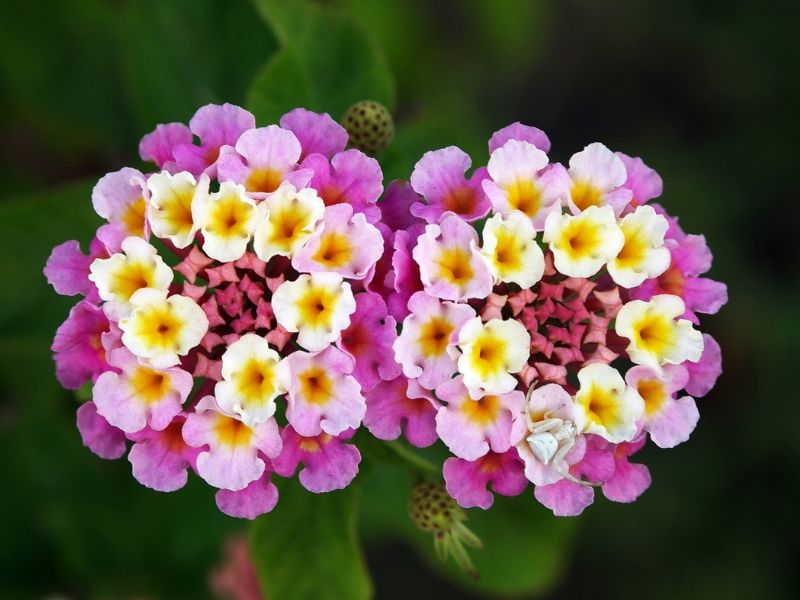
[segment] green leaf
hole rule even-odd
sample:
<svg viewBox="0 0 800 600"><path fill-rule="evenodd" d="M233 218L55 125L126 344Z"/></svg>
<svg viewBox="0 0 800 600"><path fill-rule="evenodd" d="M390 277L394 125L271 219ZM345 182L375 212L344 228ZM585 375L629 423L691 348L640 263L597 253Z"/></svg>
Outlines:
<svg viewBox="0 0 800 600"><path fill-rule="evenodd" d="M304 600L310 598L317 600L359 600L371 597L371 586L357 539L356 524L359 491L356 485L351 485L346 489L325 494L314 494L300 487L296 480L285 480L280 489L280 501L274 511L257 519L250 529L250 553L259 575L265 597L286 600Z"/></svg>
<svg viewBox="0 0 800 600"><path fill-rule="evenodd" d="M414 481L405 471L394 466L388 466L374 471L364 481L364 502L360 527L367 542L380 541L387 535L404 540L413 546L429 563L434 570L473 593L477 590L485 593L489 597L500 595L513 597L543 593L556 583L568 561L578 524L576 520L555 517L535 500L530 489L518 497L511 498L495 495L495 503L489 510L471 509L467 511L469 518L465 525L481 539L485 548L468 551L481 577L476 582L460 570L451 560L444 564L435 556L432 536L416 529L407 516L407 504Z"/></svg>
<svg viewBox="0 0 800 600"><path fill-rule="evenodd" d="M128 95L141 129L148 132L157 123L171 121L185 122L198 107L209 102L224 102L241 103L253 74L277 48L277 40L258 17L252 5L245 0L238 0L222 3L211 0L174 0L170 2L155 0L138 0L124 4L121 56Z"/></svg>
<svg viewBox="0 0 800 600"><path fill-rule="evenodd" d="M282 114L298 106L321 112L327 112L338 118L352 103L367 99L378 101L392 109L394 96L393 83L381 51L366 32L345 15L312 3L293 0L278 2L271 0L254 0L256 6L284 47L271 58L256 77L251 85L246 104L256 115L260 122L276 122Z"/></svg>

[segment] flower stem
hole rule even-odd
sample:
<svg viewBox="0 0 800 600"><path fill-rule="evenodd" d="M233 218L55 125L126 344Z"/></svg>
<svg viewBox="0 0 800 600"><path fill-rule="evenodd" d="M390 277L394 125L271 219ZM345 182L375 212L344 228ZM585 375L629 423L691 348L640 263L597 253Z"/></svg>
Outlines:
<svg viewBox="0 0 800 600"><path fill-rule="evenodd" d="M397 440L393 441L384 441L384 446L392 452L399 458L414 470L421 473L426 474L441 476L441 469L431 462L416 453L409 448L401 441Z"/></svg>

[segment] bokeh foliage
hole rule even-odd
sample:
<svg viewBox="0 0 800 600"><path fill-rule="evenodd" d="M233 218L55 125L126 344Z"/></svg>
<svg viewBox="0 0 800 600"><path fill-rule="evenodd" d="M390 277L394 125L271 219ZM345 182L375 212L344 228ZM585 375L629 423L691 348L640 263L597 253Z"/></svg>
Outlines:
<svg viewBox="0 0 800 600"><path fill-rule="evenodd" d="M267 549L272 538L321 562L325 556L356 559L355 512L377 598L463 598L552 592L553 596L782 598L796 596L799 588L792 557L798 554L796 507L800 458L793 425L800 418L791 372L797 355L800 198L795 173L800 83L791 68L799 59L800 6L790 1L676 1L668 3L499 0L331 0L324 2L217 0L68 0L16 4L0 22L0 176L4 181L0 211L0 275L4 290L0 313L0 471L3 487L0 598L27 598L57 592L75 597L208 598L207 571L219 559L222 539L243 526L215 510L212 490L196 480L176 494L157 494L134 483L127 461L104 462L84 450L73 425L77 399L58 388L48 350L50 339L72 302L51 292L40 273L52 245L73 237L86 244L99 221L88 202L92 182L106 171L138 164L137 139L160 121L185 120L203 103L228 101L248 104L263 125L296 104L338 115L363 93L394 107L398 138L380 159L388 178L407 177L422 151L456 143L483 162L489 133L514 119L540 126L552 136L556 161L596 139L647 160L666 179L664 203L690 232L705 233L716 258L712 275L730 283L731 304L706 322L723 347L726 372L715 392L700 402L701 424L690 442L671 451L642 453L654 476L654 486L633 506L598 501L579 521L554 520L530 497L499 499L492 512L470 511L470 522L488 548L473 555L484 576L477 585L431 560L430 539L412 529L403 511L415 474L368 442L359 488L324 499L302 497L282 482L286 502L276 509L285 531L272 531L268 516L251 537ZM351 587L321 586L358 599L370 590L358 561L325 564ZM292 572L277 573L280 547L258 556L281 598L291 588ZM303 521L306 511L332 509L343 518ZM337 540L314 535L316 526Z"/></svg>

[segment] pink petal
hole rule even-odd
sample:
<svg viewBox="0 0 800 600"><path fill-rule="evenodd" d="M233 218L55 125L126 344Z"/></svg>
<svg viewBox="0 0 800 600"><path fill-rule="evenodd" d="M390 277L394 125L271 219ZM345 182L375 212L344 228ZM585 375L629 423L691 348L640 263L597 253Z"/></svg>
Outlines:
<svg viewBox="0 0 800 600"><path fill-rule="evenodd" d="M261 515L269 512L276 506L279 497L277 488L270 480L269 472L266 472L263 476L252 482L242 490L236 492L222 489L216 492L215 499L218 508L224 513L232 517L252 520Z"/></svg>
<svg viewBox="0 0 800 600"><path fill-rule="evenodd" d="M335 154L344 150L348 141L348 132L327 113L317 113L301 108L297 108L283 115L280 120L280 126L293 132L302 146L301 160L312 153L320 154L330 158Z"/></svg>
<svg viewBox="0 0 800 600"><path fill-rule="evenodd" d="M101 417L97 413L94 403L86 402L79 407L77 413L77 427L84 445L99 457L110 460L119 458L124 455L126 448L126 438L122 431L110 425Z"/></svg>

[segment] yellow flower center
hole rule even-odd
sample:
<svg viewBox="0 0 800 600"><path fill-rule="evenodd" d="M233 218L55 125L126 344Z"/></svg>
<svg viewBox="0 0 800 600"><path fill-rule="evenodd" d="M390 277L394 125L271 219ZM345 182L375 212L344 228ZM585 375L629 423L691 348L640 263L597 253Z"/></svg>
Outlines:
<svg viewBox="0 0 800 600"><path fill-rule="evenodd" d="M281 172L274 169L261 169L257 168L252 170L245 180L245 187L249 192L262 193L272 193L279 187L283 180L283 176Z"/></svg>
<svg viewBox="0 0 800 600"><path fill-rule="evenodd" d="M256 209L250 204L241 200L237 195L229 194L214 202L210 208L207 229L210 233L224 238L239 237L248 237L247 225Z"/></svg>
<svg viewBox="0 0 800 600"><path fill-rule="evenodd" d="M517 180L506 189L507 197L510 208L519 210L529 217L533 217L541 207L541 192L533 181L529 180Z"/></svg>
<svg viewBox="0 0 800 600"><path fill-rule="evenodd" d="M603 389L593 384L588 391L579 394L576 400L584 407L588 419L600 426L607 428L613 428L620 420L618 400L618 396L613 390Z"/></svg>
<svg viewBox="0 0 800 600"><path fill-rule="evenodd" d="M163 373L144 367L138 367L133 373L129 381L135 397L147 404L151 404L156 402L163 398L170 390L170 378L168 374Z"/></svg>
<svg viewBox="0 0 800 600"><path fill-rule="evenodd" d="M269 218L271 230L268 241L277 246L284 252L289 252L297 240L311 224L312 211L305 207L295 198L291 202L276 209L270 211Z"/></svg>
<svg viewBox="0 0 800 600"><path fill-rule="evenodd" d="M601 228L595 223L584 219L572 218L564 228L561 233L558 245L569 255L572 260L577 260L584 257L591 256L602 242Z"/></svg>
<svg viewBox="0 0 800 600"><path fill-rule="evenodd" d="M522 257L527 245L527 243L506 230L500 229L495 233L496 243L494 251L493 262L501 277L511 274L520 272L523 268Z"/></svg>
<svg viewBox="0 0 800 600"><path fill-rule="evenodd" d="M432 317L420 327L418 342L423 354L427 358L441 356L445 352L448 345L454 329L453 324L444 317L439 316Z"/></svg>
<svg viewBox="0 0 800 600"><path fill-rule="evenodd" d="M299 442L298 445L300 449L306 452L318 452L323 445L327 444L331 440L332 436L324 432L320 435L315 437L302 437Z"/></svg>
<svg viewBox="0 0 800 600"><path fill-rule="evenodd" d="M633 324L634 343L640 348L655 355L660 356L664 354L674 343L675 334L673 320L660 315L648 311L643 317Z"/></svg>
<svg viewBox="0 0 800 600"><path fill-rule="evenodd" d="M338 232L326 232L321 237L319 247L312 259L330 269L343 267L350 261L353 253L353 248L346 236Z"/></svg>
<svg viewBox="0 0 800 600"><path fill-rule="evenodd" d="M140 197L130 204L126 209L122 217L122 223L129 234L134 235L142 236L144 231L145 217L145 213L147 204L144 198Z"/></svg>
<svg viewBox="0 0 800 600"><path fill-rule="evenodd" d="M194 192L192 188L188 187L175 192L169 199L163 201L158 212L160 217L164 219L169 225L171 230L169 234L174 235L187 232L193 227L192 208L192 203Z"/></svg>
<svg viewBox="0 0 800 600"><path fill-rule="evenodd" d="M148 347L164 350L176 350L179 346L179 338L185 324L175 313L167 303L161 305L149 306L136 312L132 318L134 322L133 328L135 334L143 340Z"/></svg>
<svg viewBox="0 0 800 600"><path fill-rule="evenodd" d="M439 268L439 277L459 287L466 285L473 277L474 273L470 263L471 255L469 251L463 248L455 247L442 250L436 262Z"/></svg>
<svg viewBox="0 0 800 600"><path fill-rule="evenodd" d="M501 408L501 403L498 396L488 395L476 400L466 397L460 408L470 422L474 423L481 426L485 426L495 421Z"/></svg>
<svg viewBox="0 0 800 600"><path fill-rule="evenodd" d="M319 366L313 366L298 375L298 379L303 397L308 403L316 405L324 405L334 398L333 382L323 368Z"/></svg>
<svg viewBox="0 0 800 600"><path fill-rule="evenodd" d="M239 393L250 402L261 402L272 397L276 391L276 382L275 363L270 360L259 360L251 358L244 364L240 370L233 375Z"/></svg>
<svg viewBox="0 0 800 600"><path fill-rule="evenodd" d="M597 206L601 204L602 198L602 193L599 189L588 182L584 181L577 181L572 185L571 192L571 197L573 202L578 209L582 211L591 206Z"/></svg>
<svg viewBox="0 0 800 600"><path fill-rule="evenodd" d="M296 305L300 318L299 322L306 326L314 328L328 327L334 315L339 299L339 295L336 290L326 287L311 284L298 300Z"/></svg>
<svg viewBox="0 0 800 600"><path fill-rule="evenodd" d="M506 342L499 336L488 330L485 330L473 343L470 349L469 357L472 369L476 371L481 379L487 379L497 373L505 370L506 356Z"/></svg>
<svg viewBox="0 0 800 600"><path fill-rule="evenodd" d="M644 261L649 244L640 227L638 226L623 223L621 228L625 237L625 241L622 249L615 260L618 266L622 268L630 268L635 267Z"/></svg>
<svg viewBox="0 0 800 600"><path fill-rule="evenodd" d="M644 401L645 407L645 415L650 416L658 412L668 397L663 384L659 379L644 379L637 382L637 391Z"/></svg>
<svg viewBox="0 0 800 600"><path fill-rule="evenodd" d="M249 446L254 435L254 431L244 423L226 415L218 414L216 420L214 427L214 431L220 444L233 447Z"/></svg>
<svg viewBox="0 0 800 600"><path fill-rule="evenodd" d="M110 291L122 300L127 301L134 293L140 289L150 287L154 285L155 268L140 261L133 261L127 260L113 273L110 284Z"/></svg>

